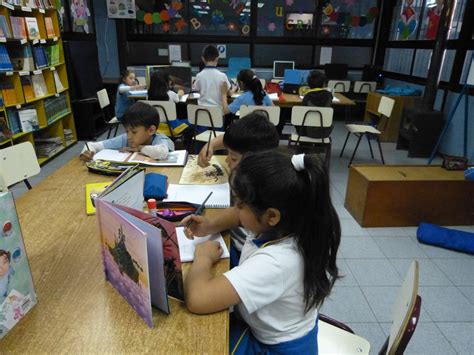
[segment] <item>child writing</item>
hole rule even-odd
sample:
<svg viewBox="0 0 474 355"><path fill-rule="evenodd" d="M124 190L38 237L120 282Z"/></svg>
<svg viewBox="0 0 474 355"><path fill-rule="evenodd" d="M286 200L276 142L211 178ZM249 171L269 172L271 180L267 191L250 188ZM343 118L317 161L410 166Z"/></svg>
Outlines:
<svg viewBox="0 0 474 355"><path fill-rule="evenodd" d="M123 151L140 152L154 159L165 159L170 151L174 151L174 144L166 135L155 133L160 121L157 110L153 107L143 102L137 102L127 109L123 118L123 123L127 133L101 142L89 142L84 147L80 155L80 159L84 161L88 161L92 159L94 154L104 149L111 149Z"/></svg>
<svg viewBox="0 0 474 355"><path fill-rule="evenodd" d="M127 108L131 106L135 101L129 98L130 91L137 90L145 89L145 85L138 85L134 72L130 70L125 70L121 76L121 82L118 87L117 92L116 98L115 113L118 120L122 121L123 116Z"/></svg>
<svg viewBox="0 0 474 355"><path fill-rule="evenodd" d="M255 105L274 106L272 101L263 89L260 80L255 75L253 71L249 69L245 69L240 71L237 77L237 81L239 86L244 93L234 99L232 103L228 106L227 97L227 87L225 83L221 84L222 104L224 114L230 113L234 114L239 110L241 105Z"/></svg>
<svg viewBox="0 0 474 355"><path fill-rule="evenodd" d="M249 152L257 152L276 148L279 143L279 136L275 126L271 123L265 115L257 112L253 112L231 124L226 130L225 134L217 137L210 141L209 153L206 157L207 146L203 147L199 157L207 166L212 156L213 149L221 149L225 148L229 151L226 160L230 171L233 171L240 161L243 155ZM201 236L205 236L226 230L230 230L231 240L230 254L231 258L230 262L232 267L238 264L241 251L246 239L254 234L241 226L236 207L232 207L219 211L211 218L200 216L190 216L185 218L182 223L185 224L192 219L195 227L191 230L187 229L185 231L190 238L192 235Z"/></svg>
<svg viewBox="0 0 474 355"><path fill-rule="evenodd" d="M194 85L194 89L199 92L201 96L198 100L198 105L213 106L221 106L221 93L220 88L224 82L229 91L233 89L226 75L218 70L217 66L219 55L217 48L211 45L207 45L202 52L202 60L205 65L202 71L197 74Z"/></svg>
<svg viewBox="0 0 474 355"><path fill-rule="evenodd" d="M239 265L222 275L214 276L211 267L218 261L222 251L218 243L211 241L201 243L196 247L194 261L185 280L186 307L193 313L206 314L224 310L233 306L245 323L232 320L230 331L230 352L237 354L272 353L317 354L317 328L318 308L329 294L338 274L336 256L340 241L340 224L330 198L329 179L323 162L315 156L301 154L292 156L283 151L273 150L250 154L244 157L231 176L231 187L240 219L244 227L254 232L257 237L246 239ZM245 324L250 331L243 329ZM195 228L194 222L189 228Z"/></svg>

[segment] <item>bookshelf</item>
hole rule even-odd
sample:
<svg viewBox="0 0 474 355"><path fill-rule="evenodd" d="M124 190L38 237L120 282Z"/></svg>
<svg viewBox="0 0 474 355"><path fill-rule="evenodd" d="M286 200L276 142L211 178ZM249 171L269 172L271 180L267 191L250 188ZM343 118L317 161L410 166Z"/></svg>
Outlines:
<svg viewBox="0 0 474 355"><path fill-rule="evenodd" d="M53 5L56 1L40 0L14 0L0 1L0 149L27 141L31 142L35 148L39 163L43 164L53 158L65 149L77 142L77 134L70 102L68 81L57 11Z"/></svg>

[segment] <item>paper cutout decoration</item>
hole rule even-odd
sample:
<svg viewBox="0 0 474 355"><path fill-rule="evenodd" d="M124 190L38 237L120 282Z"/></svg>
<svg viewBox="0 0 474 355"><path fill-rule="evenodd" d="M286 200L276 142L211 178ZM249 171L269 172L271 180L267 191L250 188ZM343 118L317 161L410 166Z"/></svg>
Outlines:
<svg viewBox="0 0 474 355"><path fill-rule="evenodd" d="M414 33L417 26L417 14L413 7L412 7L414 0L405 0L405 6L402 11L400 15L400 19L398 23L398 29L400 33L401 40L406 40Z"/></svg>

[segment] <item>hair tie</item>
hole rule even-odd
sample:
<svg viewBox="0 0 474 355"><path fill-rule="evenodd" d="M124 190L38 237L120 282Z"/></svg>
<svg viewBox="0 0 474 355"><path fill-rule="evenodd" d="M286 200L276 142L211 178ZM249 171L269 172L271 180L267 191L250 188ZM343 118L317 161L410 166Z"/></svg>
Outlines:
<svg viewBox="0 0 474 355"><path fill-rule="evenodd" d="M254 75L252 78L252 80L257 79L257 76Z"/></svg>
<svg viewBox="0 0 474 355"><path fill-rule="evenodd" d="M291 161L293 166L296 171L301 171L305 169L304 158L305 154L296 154L292 156Z"/></svg>

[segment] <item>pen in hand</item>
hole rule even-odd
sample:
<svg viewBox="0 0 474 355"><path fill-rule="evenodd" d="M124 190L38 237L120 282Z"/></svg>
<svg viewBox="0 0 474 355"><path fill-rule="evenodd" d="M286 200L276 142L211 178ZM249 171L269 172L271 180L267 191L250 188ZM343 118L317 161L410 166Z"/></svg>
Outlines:
<svg viewBox="0 0 474 355"><path fill-rule="evenodd" d="M198 208L194 214L194 215L198 215L197 216L202 214L205 208L205 204L211 196L214 193L211 191L199 208ZM188 229L192 223L193 222L192 218L186 225L185 228Z"/></svg>
<svg viewBox="0 0 474 355"><path fill-rule="evenodd" d="M212 135L212 130L211 132L210 130L209 135L207 146L206 155L206 159L209 155L209 153L210 143Z"/></svg>

